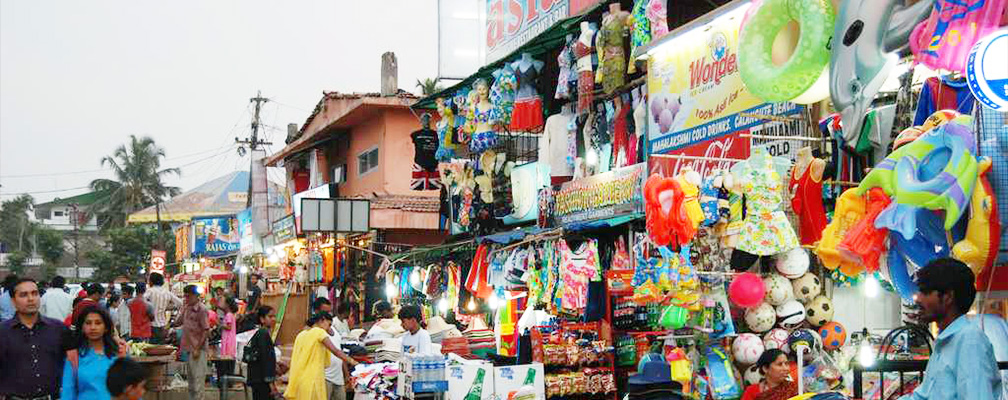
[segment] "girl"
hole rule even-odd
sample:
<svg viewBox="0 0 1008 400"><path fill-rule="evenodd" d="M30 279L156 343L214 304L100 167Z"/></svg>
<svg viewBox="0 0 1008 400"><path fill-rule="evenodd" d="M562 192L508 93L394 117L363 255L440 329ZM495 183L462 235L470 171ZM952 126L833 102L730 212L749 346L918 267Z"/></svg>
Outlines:
<svg viewBox="0 0 1008 400"><path fill-rule="evenodd" d="M276 387L276 358L271 333L276 321L276 313L272 307L264 305L257 309L256 315L258 326L257 330L245 348L245 359L248 363L248 381L251 388L254 400L272 400L280 395Z"/></svg>
<svg viewBox="0 0 1008 400"><path fill-rule="evenodd" d="M113 325L111 317L104 309L97 305L92 305L83 309L75 322L76 330L76 345L68 351L63 373L61 394L60 398L64 400L110 400L110 395L106 387L107 372L115 359L119 356L123 355L118 344L113 337Z"/></svg>
<svg viewBox="0 0 1008 400"><path fill-rule="evenodd" d="M778 349L765 350L757 362L757 367L762 373L764 377L761 382L747 387L741 400L785 400L797 395L797 384L790 377L790 367L786 354Z"/></svg>
<svg viewBox="0 0 1008 400"><path fill-rule="evenodd" d="M220 326L221 332L221 338L219 354L220 359L217 363L217 372L218 380L223 387L224 376L234 374L236 350L236 314L238 310L238 305L234 298L229 297L218 302L218 308L223 315Z"/></svg>
<svg viewBox="0 0 1008 400"><path fill-rule="evenodd" d="M327 394L324 373L325 368L330 364L329 352L344 361L352 370L358 363L338 349L330 340L330 330L333 316L327 312L318 312L306 321L310 328L302 331L296 336L291 361L290 378L284 397L291 400L326 400Z"/></svg>

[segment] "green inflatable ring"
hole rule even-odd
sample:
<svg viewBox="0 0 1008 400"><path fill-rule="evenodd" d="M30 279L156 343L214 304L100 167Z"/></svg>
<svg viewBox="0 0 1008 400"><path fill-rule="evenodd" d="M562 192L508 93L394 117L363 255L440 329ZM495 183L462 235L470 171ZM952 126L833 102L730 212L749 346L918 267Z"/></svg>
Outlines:
<svg viewBox="0 0 1008 400"><path fill-rule="evenodd" d="M765 0L742 27L739 37L739 67L742 79L750 93L767 101L776 102L792 100L808 90L822 74L830 59L829 43L834 30L835 14L830 0ZM774 40L779 32L792 20L798 21L800 28L800 36L794 53L787 62L780 66L774 65L771 55Z"/></svg>

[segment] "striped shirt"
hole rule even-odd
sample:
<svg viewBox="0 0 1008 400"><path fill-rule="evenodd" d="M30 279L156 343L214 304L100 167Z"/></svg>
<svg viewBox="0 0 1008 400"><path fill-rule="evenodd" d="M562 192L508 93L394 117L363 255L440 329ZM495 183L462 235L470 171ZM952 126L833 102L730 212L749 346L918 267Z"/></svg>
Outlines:
<svg viewBox="0 0 1008 400"><path fill-rule="evenodd" d="M146 301L152 305L154 309L154 320L152 326L160 328L165 327L168 323L167 311L180 308L183 304L182 300L162 286L153 286L147 290L144 297Z"/></svg>

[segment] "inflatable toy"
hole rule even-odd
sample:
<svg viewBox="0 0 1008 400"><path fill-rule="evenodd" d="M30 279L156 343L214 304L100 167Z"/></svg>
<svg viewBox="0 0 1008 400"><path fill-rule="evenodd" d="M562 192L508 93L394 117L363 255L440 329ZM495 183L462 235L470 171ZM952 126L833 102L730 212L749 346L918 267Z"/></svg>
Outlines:
<svg viewBox="0 0 1008 400"><path fill-rule="evenodd" d="M671 241L671 217L675 203L675 197L676 193L674 180L665 178L658 174L653 174L647 180L644 188L646 223L646 228L652 241L659 246L667 246Z"/></svg>
<svg viewBox="0 0 1008 400"><path fill-rule="evenodd" d="M829 69L830 73L830 93L834 106L842 114L844 138L848 143L860 135L864 117L875 96L898 61L898 56L893 53L908 44L907 40L916 24L927 17L932 8L933 0L922 0L908 6L901 0L848 0L843 2L838 11L833 36Z"/></svg>
<svg viewBox="0 0 1008 400"><path fill-rule="evenodd" d="M804 345L808 346L809 350L805 352L803 358L807 361L811 359L822 350L822 344L819 334L809 329L798 329L792 332L788 340L788 346L793 353L797 354L797 347L800 345Z"/></svg>
<svg viewBox="0 0 1008 400"><path fill-rule="evenodd" d="M668 305L663 311L660 320L661 326L667 329L679 329L684 327L689 314L688 310L677 305Z"/></svg>
<svg viewBox="0 0 1008 400"><path fill-rule="evenodd" d="M783 304L783 305L776 307L776 311L780 326L786 329L793 329L800 325L805 319L805 308L802 304L795 300L793 300Z"/></svg>
<svg viewBox="0 0 1008 400"><path fill-rule="evenodd" d="M911 142L915 140L925 132L919 125L914 127L910 127L905 129L899 133L893 142L893 151L901 147L906 144Z"/></svg>
<svg viewBox="0 0 1008 400"><path fill-rule="evenodd" d="M810 261L808 253L802 248L797 247L779 256L776 261L776 269L780 274L789 279L795 279L805 274L808 270Z"/></svg>
<svg viewBox="0 0 1008 400"><path fill-rule="evenodd" d="M1008 111L1008 88L1003 84L1008 77L1003 66L1008 65L1008 29L1002 29L989 35L977 43L972 49L968 57L966 67L966 76L969 87L975 98L986 107L998 111Z"/></svg>
<svg viewBox="0 0 1008 400"><path fill-rule="evenodd" d="M683 193L683 200L678 222L683 232L689 232L689 239L681 241L681 243L690 242L701 222L706 218L699 202L699 188L697 182L700 178L698 173L693 170L677 175L675 179Z"/></svg>
<svg viewBox="0 0 1008 400"><path fill-rule="evenodd" d="M732 353L735 360L738 364L745 366L753 364L757 361L764 350L763 342L757 335L750 333L742 333L732 343Z"/></svg>
<svg viewBox="0 0 1008 400"><path fill-rule="evenodd" d="M856 188L852 188L843 192L837 201L833 219L824 230L821 240L815 251L824 267L833 270L843 267L844 271L857 269L857 265L846 260L841 256L837 247L846 235L849 229L864 217L866 206L865 198L857 192Z"/></svg>
<svg viewBox="0 0 1008 400"><path fill-rule="evenodd" d="M835 350L844 345L847 337L847 334L844 328L839 322L831 321L823 325L818 331L825 350Z"/></svg>
<svg viewBox="0 0 1008 400"><path fill-rule="evenodd" d="M770 274L763 279L767 290L765 301L772 306L776 306L794 298L794 293L791 282L786 278L778 274Z"/></svg>
<svg viewBox="0 0 1008 400"><path fill-rule="evenodd" d="M895 244L887 256L887 263L889 271L889 277L893 286L904 301L913 301L913 296L920 290L911 276L916 272L917 267L909 262ZM900 234L890 233L891 242L901 238Z"/></svg>
<svg viewBox="0 0 1008 400"><path fill-rule="evenodd" d="M959 117L961 114L954 110L949 110L938 110L931 114L923 123L920 128L923 132L927 132Z"/></svg>
<svg viewBox="0 0 1008 400"><path fill-rule="evenodd" d="M930 210L917 208L907 211L912 213L908 219L913 221L913 235L908 241L903 233L890 240L890 249L898 251L917 265L924 265L936 258L949 256L950 247L943 227L942 218Z"/></svg>
<svg viewBox="0 0 1008 400"><path fill-rule="evenodd" d="M799 1L777 0L764 0L749 17L739 33L739 71L748 90L756 96L771 102L788 101L800 96L815 84L822 74L829 61L829 44L833 31L835 15L830 2L809 0ZM774 64L771 55L774 39L793 19L800 24L801 34L795 52L787 62L780 66Z"/></svg>
<svg viewBox="0 0 1008 400"><path fill-rule="evenodd" d="M974 46L981 38L998 29L1007 0L935 0L933 9L929 17L915 27L909 39L909 44L914 56L914 61L936 70L964 71L969 53Z"/></svg>
<svg viewBox="0 0 1008 400"><path fill-rule="evenodd" d="M991 159L984 157L978 164L978 180L971 197L970 212L965 239L956 243L952 249L954 256L968 265L973 271L978 277L984 269L993 267L999 248L1001 226L997 212L997 205L994 199L994 193L988 177L992 166Z"/></svg>
<svg viewBox="0 0 1008 400"><path fill-rule="evenodd" d="M747 272L739 275L734 278L729 287L729 295L731 299L736 305L746 308L750 308L758 306L762 301L765 295L766 289L762 280L757 274Z"/></svg>
<svg viewBox="0 0 1008 400"><path fill-rule="evenodd" d="M807 273L797 279L792 281L792 287L795 298L802 303L807 303L820 294L821 290L821 284L819 279L815 274Z"/></svg>
<svg viewBox="0 0 1008 400"><path fill-rule="evenodd" d="M868 193L867 207L863 218L852 227L837 247L841 256L852 264L844 272L848 274L857 274L863 269L873 272L878 269L878 259L885 249L885 241L887 230L877 228L874 222L876 218L891 202L889 197L881 188L871 188Z"/></svg>
<svg viewBox="0 0 1008 400"><path fill-rule="evenodd" d="M790 335L790 334L787 330L780 328L774 328L764 335L763 341L765 349L780 349L786 352L790 352L787 346L787 341Z"/></svg>
<svg viewBox="0 0 1008 400"><path fill-rule="evenodd" d="M975 145L967 119L960 117L925 133L916 140L897 149L874 167L856 189L861 196L871 188L880 187L899 204L909 205L945 211L945 230L950 229L958 221L968 204L966 193L971 193L976 180Z"/></svg>
<svg viewBox="0 0 1008 400"><path fill-rule="evenodd" d="M821 295L813 299L806 307L806 320L812 325L816 327L822 326L833 319L834 309L831 300L825 296Z"/></svg>
<svg viewBox="0 0 1008 400"><path fill-rule="evenodd" d="M774 325L776 321L776 314L774 309L770 304L762 303L760 305L754 308L747 309L744 316L746 324L753 332L761 333L770 330Z"/></svg>

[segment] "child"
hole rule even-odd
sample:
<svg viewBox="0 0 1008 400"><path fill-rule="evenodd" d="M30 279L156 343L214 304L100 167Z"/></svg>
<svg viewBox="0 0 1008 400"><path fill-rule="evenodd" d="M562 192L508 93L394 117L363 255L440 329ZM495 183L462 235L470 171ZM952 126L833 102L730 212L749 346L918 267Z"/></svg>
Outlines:
<svg viewBox="0 0 1008 400"><path fill-rule="evenodd" d="M223 377L226 375L233 375L234 371L237 346L236 337L236 314L238 310L238 303L233 297L229 297L224 300L219 302L219 310L225 314L220 325L221 333L221 339L219 356L220 360L217 363L218 382L223 383Z"/></svg>
<svg viewBox="0 0 1008 400"><path fill-rule="evenodd" d="M115 360L109 369L106 380L106 385L112 400L139 400L145 395L145 386L148 376L147 370L142 365L128 357L122 357Z"/></svg>
<svg viewBox="0 0 1008 400"><path fill-rule="evenodd" d="M119 323L119 319L117 318L120 305L121 307L121 300L118 294L113 293L108 299L108 311L110 315L113 319L113 323L114 327L115 337L120 337L123 330L122 326Z"/></svg>

